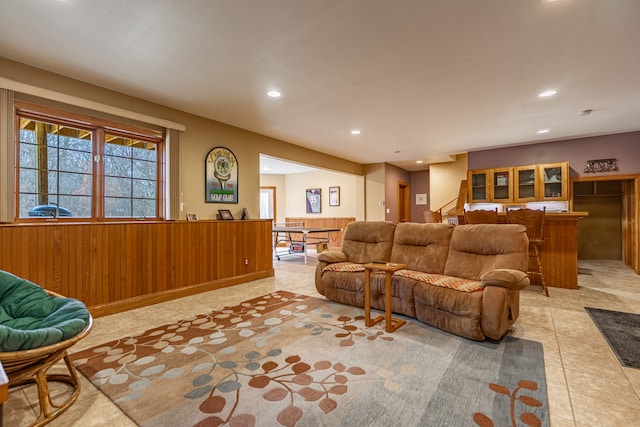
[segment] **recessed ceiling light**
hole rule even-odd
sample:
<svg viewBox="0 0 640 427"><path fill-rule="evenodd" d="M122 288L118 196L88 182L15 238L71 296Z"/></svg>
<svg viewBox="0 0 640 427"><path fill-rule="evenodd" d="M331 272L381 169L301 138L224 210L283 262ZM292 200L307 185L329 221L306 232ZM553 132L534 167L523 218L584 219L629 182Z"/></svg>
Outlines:
<svg viewBox="0 0 640 427"><path fill-rule="evenodd" d="M557 94L557 90L553 89L549 89L542 92L537 96L542 97L549 97L554 95Z"/></svg>
<svg viewBox="0 0 640 427"><path fill-rule="evenodd" d="M359 130L352 130L350 133L353 135L357 135L361 134L361 131Z"/></svg>
<svg viewBox="0 0 640 427"><path fill-rule="evenodd" d="M421 164L424 162L421 160L416 161L417 164Z"/></svg>
<svg viewBox="0 0 640 427"><path fill-rule="evenodd" d="M277 98L281 96L281 93L279 91L275 90L271 90L267 92L268 97Z"/></svg>
<svg viewBox="0 0 640 427"><path fill-rule="evenodd" d="M545 134L549 132L551 130L547 129L541 129L537 131L537 134Z"/></svg>

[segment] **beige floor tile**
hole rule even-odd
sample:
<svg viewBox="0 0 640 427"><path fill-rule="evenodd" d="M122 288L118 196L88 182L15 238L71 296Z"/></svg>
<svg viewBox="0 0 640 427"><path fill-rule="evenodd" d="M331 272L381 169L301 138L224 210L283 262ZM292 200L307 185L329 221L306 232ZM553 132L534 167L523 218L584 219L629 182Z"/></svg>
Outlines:
<svg viewBox="0 0 640 427"><path fill-rule="evenodd" d="M551 427L576 427L576 425L573 420L569 420L562 418L558 417L552 416L550 417Z"/></svg>
<svg viewBox="0 0 640 427"><path fill-rule="evenodd" d="M617 380L607 376L594 375L594 372L578 371L567 369L565 372L570 393L584 395L600 400L623 405L640 410L640 401L635 391L632 386L626 378Z"/></svg>
<svg viewBox="0 0 640 427"><path fill-rule="evenodd" d="M550 386L548 381L548 389L547 389L549 408L550 416L556 419L561 419L573 422L574 416L568 389L554 386Z"/></svg>
<svg viewBox="0 0 640 427"><path fill-rule="evenodd" d="M609 401L572 392L571 397L576 423L582 426L597 427L606 427L637 426L640 419L640 409Z"/></svg>

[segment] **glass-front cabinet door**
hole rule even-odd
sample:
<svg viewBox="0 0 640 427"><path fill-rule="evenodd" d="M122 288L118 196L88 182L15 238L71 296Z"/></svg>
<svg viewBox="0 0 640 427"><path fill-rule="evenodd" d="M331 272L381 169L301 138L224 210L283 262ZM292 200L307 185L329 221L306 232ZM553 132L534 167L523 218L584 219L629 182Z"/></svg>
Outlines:
<svg viewBox="0 0 640 427"><path fill-rule="evenodd" d="M513 200L513 168L500 168L492 170L492 180L491 201L498 203L511 203Z"/></svg>
<svg viewBox="0 0 640 427"><path fill-rule="evenodd" d="M514 202L530 202L536 200L537 192L537 187L538 187L536 178L538 174L536 165L529 166L514 167L515 185L515 191Z"/></svg>
<svg viewBox="0 0 640 427"><path fill-rule="evenodd" d="M541 200L554 200L563 201L568 200L568 162L559 162L561 163L543 164L539 165L539 178L541 185L540 189L541 193L537 196Z"/></svg>
<svg viewBox="0 0 640 427"><path fill-rule="evenodd" d="M486 169L487 170L474 170L468 172L468 195L469 203L486 202L490 200L489 188L490 178L490 170Z"/></svg>

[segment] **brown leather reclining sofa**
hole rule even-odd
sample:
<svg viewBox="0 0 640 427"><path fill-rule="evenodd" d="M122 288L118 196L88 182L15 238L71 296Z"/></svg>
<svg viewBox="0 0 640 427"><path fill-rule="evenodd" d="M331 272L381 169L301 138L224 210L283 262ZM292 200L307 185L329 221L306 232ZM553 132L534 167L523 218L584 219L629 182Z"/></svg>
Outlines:
<svg viewBox="0 0 640 427"><path fill-rule="evenodd" d="M355 221L345 228L341 250L326 251L319 254L315 277L316 290L331 300L360 307L364 305L364 263L380 261L408 264L407 268L394 273L392 285L392 298L393 312L412 317L442 330L474 340L500 340L519 316L519 291L530 284L526 273L528 258L528 240L525 226L510 224L489 224L467 225L404 223L397 224L381 221ZM372 273L371 278L371 307L384 310L384 275Z"/></svg>

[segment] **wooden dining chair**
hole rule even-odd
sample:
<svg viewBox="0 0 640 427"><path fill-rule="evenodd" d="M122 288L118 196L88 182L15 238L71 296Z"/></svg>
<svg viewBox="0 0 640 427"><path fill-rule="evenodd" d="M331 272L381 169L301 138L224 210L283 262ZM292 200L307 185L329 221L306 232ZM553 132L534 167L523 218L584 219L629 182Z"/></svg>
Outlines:
<svg viewBox="0 0 640 427"><path fill-rule="evenodd" d="M442 215L441 210L435 211L426 210L425 209L424 214L425 223L441 223L442 221Z"/></svg>
<svg viewBox="0 0 640 427"><path fill-rule="evenodd" d="M506 212L507 222L513 224L520 224L526 226L527 231L527 235L529 239L529 271L526 272L530 275L538 277L545 296L549 297L548 290L544 278L542 261L540 256L541 248L544 243L544 220L546 213L546 207L542 210L522 209L511 209L507 208Z"/></svg>
<svg viewBox="0 0 640 427"><path fill-rule="evenodd" d="M498 210L497 208L494 210L464 210L465 224L496 224L498 217Z"/></svg>

